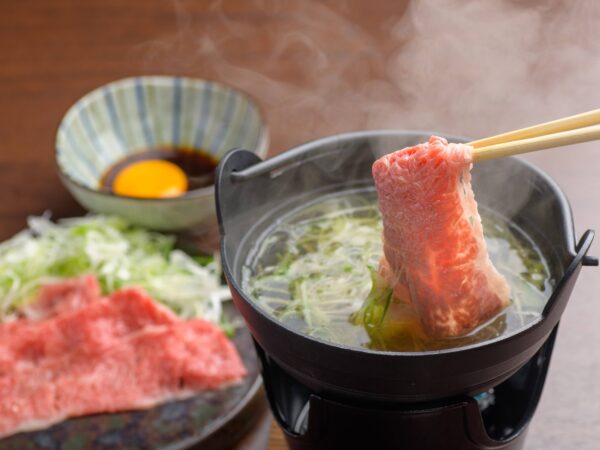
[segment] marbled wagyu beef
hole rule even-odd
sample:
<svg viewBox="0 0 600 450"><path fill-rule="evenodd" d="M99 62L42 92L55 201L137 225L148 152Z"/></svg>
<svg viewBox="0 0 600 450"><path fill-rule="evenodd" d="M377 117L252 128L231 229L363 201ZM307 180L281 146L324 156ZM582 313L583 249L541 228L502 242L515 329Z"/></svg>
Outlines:
<svg viewBox="0 0 600 450"><path fill-rule="evenodd" d="M383 239L384 255L379 271L393 287L395 296L412 303L427 333L436 338L459 336L465 334L494 316L510 303L510 289L506 280L494 267L488 255L481 222L471 185L472 148L463 144L448 144L444 138L432 136L427 143L400 150L384 156L374 163L372 170L379 197L379 203L384 225Z"/></svg>
<svg viewBox="0 0 600 450"><path fill-rule="evenodd" d="M138 289L125 289L102 298L96 280L91 276L44 288L40 292L40 303L29 308L29 313L38 320L26 319L0 324L0 437L20 431L43 428L72 416L144 408L166 401L186 397L200 391L219 388L238 382L245 374L245 369L234 346L217 326L201 319L183 320Z"/></svg>

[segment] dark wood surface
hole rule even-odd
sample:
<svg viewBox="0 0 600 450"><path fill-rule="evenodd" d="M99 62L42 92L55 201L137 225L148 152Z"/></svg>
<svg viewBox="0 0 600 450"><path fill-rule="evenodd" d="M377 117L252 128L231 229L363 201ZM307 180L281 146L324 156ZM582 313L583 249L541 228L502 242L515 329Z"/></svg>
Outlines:
<svg viewBox="0 0 600 450"><path fill-rule="evenodd" d="M56 173L53 143L57 126L68 107L87 91L112 80L139 74L175 74L210 78L235 85L252 95L265 111L271 134L270 155L310 139L338 132L369 128L419 128L478 137L600 107L600 48L600 3L592 2L506 0L495 2L365 0L331 1L258 0L186 1L56 0L52 1L4 0L0 5L0 218L0 238L6 238L23 228L26 216L49 210L59 217L83 213L61 185ZM545 391L529 433L527 449L596 449L600 431L600 356L596 344L600 339L600 269L585 268L564 316ZM572 203L578 236L587 228L600 229L600 145L590 144L542 152L528 157L558 180ZM269 448L275 450L286 448L275 426ZM600 247L596 242L591 253L600 254ZM239 448L260 448L249 442Z"/></svg>

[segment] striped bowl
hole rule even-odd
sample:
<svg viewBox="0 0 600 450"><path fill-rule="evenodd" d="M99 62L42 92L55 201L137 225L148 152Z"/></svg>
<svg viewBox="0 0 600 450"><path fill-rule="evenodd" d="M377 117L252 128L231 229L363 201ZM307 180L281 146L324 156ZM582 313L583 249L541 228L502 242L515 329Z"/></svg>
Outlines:
<svg viewBox="0 0 600 450"><path fill-rule="evenodd" d="M214 82L188 78L163 76L148 76L119 80L92 91L71 107L63 118L56 137L56 158L63 183L81 205L91 211L122 216L135 224L158 230L202 229L216 225L213 186L190 191L183 196L163 199L149 199L115 195L100 187L101 178L109 168L129 155L157 147L172 146L204 150L219 159L230 149L240 147L255 152L264 158L268 143L267 127L257 106L244 93Z"/></svg>

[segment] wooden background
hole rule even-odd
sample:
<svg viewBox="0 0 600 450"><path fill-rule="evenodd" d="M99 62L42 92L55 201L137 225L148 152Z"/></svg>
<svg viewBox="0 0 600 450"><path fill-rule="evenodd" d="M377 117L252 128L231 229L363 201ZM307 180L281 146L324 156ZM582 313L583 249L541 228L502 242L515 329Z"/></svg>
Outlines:
<svg viewBox="0 0 600 450"><path fill-rule="evenodd" d="M255 98L266 114L271 133L271 155L305 141L332 133L369 128L419 128L478 137L600 107L600 3L589 1L550 1L505 0L494 2L438 0L317 1L251 0L196 1L98 0L3 0L0 4L0 166L0 238L6 238L24 227L25 216L51 210L57 217L82 213L57 178L53 151L54 135L63 114L78 98L95 87L119 78L144 74L175 74L208 78L236 85ZM596 344L600 339L600 272L593 268L585 268L564 316L545 391L529 433L527 449L597 449L600 432L600 355ZM592 144L547 151L526 157L554 176L572 202L578 236L587 228L600 229L600 145ZM277 429L273 429L269 449L286 448ZM597 242L591 254L600 254Z"/></svg>

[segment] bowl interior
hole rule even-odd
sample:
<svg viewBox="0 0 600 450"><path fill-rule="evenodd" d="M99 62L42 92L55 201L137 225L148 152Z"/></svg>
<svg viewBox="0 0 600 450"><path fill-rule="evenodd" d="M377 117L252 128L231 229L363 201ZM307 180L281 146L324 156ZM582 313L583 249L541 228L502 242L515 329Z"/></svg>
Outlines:
<svg viewBox="0 0 600 450"><path fill-rule="evenodd" d="M218 159L229 150L236 147L243 147L263 156L266 151L266 128L259 109L245 94L214 82L178 77L165 77L158 76L130 78L117 81L97 89L83 97L67 112L58 131L56 143L58 165L63 174L79 185L96 190L104 173L115 163L132 154L151 149L174 146L197 151L205 151Z"/></svg>

